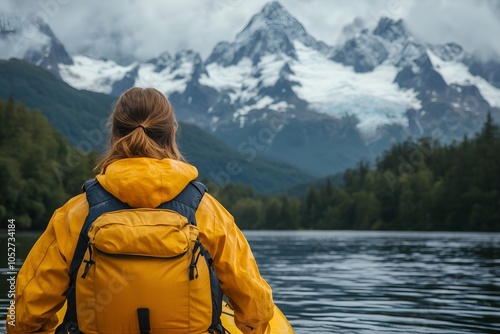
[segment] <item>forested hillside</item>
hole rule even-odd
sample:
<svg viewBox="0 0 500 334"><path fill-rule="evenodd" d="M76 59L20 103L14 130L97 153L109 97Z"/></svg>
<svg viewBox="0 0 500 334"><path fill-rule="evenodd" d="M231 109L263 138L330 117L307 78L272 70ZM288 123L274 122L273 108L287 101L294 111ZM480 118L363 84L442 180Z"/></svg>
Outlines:
<svg viewBox="0 0 500 334"><path fill-rule="evenodd" d="M240 184L230 183L221 187L213 179L205 178L210 192L223 203L234 216L239 226L244 229L351 229L500 231L500 131L489 116L481 132L471 139L465 138L462 142L444 146L438 142L424 139L417 142L406 142L395 145L377 160L377 164L372 169L366 162L360 162L356 168L346 170L341 181L334 184L328 180L324 185L311 187L302 197L284 194L275 196L259 195L251 187ZM92 170L97 158L97 153L80 151L69 144L61 134L55 130L40 111L27 109L23 104L10 100L0 102L0 215L3 225L8 218L15 218L20 229L43 229L55 209L63 204L69 197L78 193L82 183L93 175ZM202 164L210 165L194 146L188 156ZM184 140L199 142L202 138L190 137L196 131L186 131ZM264 174L268 172L266 165L262 164ZM241 174L251 178L244 169Z"/></svg>
<svg viewBox="0 0 500 334"><path fill-rule="evenodd" d="M81 142L89 144L75 147L68 142L62 134L53 128L41 111L28 109L23 103L15 103L12 97L7 101L0 100L0 182L1 186L0 201L0 216L3 225L7 219L15 218L20 229L44 229L54 210L78 192L84 181L94 175L92 171L97 162L98 156L97 146L90 145L91 139ZM221 185L227 182L241 182L251 186L258 191L275 191L313 179L307 173L288 165L260 157L249 160L239 154L211 135L192 125L182 124L181 129L180 144L189 161L199 169L200 174Z"/></svg>
<svg viewBox="0 0 500 334"><path fill-rule="evenodd" d="M189 162L198 168L200 177L208 178L219 185L223 185L227 182L249 185L259 193L275 194L295 186L310 182L314 179L311 175L300 169L286 163L263 156L257 156L257 147L248 146L252 151L245 155L240 153L235 149L228 147L225 143L194 125L181 123L181 130L179 136L179 142L181 150Z"/></svg>
<svg viewBox="0 0 500 334"><path fill-rule="evenodd" d="M53 126L63 134L68 141L74 145L80 144L82 140L86 140L90 132L101 129L111 110L116 98L108 95L82 90L77 90L55 77L49 72L38 67L16 59L6 61L0 60L0 99L6 99L12 95L16 101L22 101L29 109L40 109ZM98 142L93 148L97 149L104 143Z"/></svg>
<svg viewBox="0 0 500 334"><path fill-rule="evenodd" d="M347 170L344 174L342 187L337 187L328 182L323 187L311 187L303 199L284 195L275 197L257 196L250 188L230 184L222 188L212 188L216 195L235 217L239 227L253 229L317 229L434 230L459 231L500 231L500 131L489 116L480 133L472 139L464 138L463 142L443 145L436 141L422 139L416 142L409 141L395 145L377 160L376 166L372 169L364 162L359 163L357 168Z"/></svg>
<svg viewBox="0 0 500 334"><path fill-rule="evenodd" d="M21 229L44 229L54 210L65 202L71 196L79 193L81 186L85 180L92 176L92 170L95 163L96 154L92 152L85 154L71 146L65 138L51 126L45 117L40 111L27 109L23 104L16 104L12 98L7 101L0 100L0 182L1 186L0 199L0 214L2 225L9 219L16 219L17 226Z"/></svg>

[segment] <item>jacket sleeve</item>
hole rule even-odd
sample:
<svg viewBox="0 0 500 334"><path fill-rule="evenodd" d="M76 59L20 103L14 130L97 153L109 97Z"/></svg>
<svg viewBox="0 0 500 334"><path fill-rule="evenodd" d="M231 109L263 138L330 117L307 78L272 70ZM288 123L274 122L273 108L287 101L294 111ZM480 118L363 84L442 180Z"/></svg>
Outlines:
<svg viewBox="0 0 500 334"><path fill-rule="evenodd" d="M233 218L214 198L207 194L201 204L202 211L211 213L200 214L202 220L209 223L203 223L196 217L201 230L200 239L207 248L214 260L213 264L225 295L229 300L235 311L235 324L244 333L260 334L269 332L269 321L273 318L274 304L272 297L272 290L268 284L261 276L248 242L243 234L236 225Z"/></svg>
<svg viewBox="0 0 500 334"><path fill-rule="evenodd" d="M6 330L8 334L23 333L53 333L59 322L56 312L64 305L66 299L65 293L69 285L69 263L71 255L68 260L68 252L75 248L70 246L73 242L70 234L75 234L68 228L68 204L55 211L46 229L32 248L18 273L16 282L15 305L15 327L7 322ZM57 240L62 238L65 240Z"/></svg>

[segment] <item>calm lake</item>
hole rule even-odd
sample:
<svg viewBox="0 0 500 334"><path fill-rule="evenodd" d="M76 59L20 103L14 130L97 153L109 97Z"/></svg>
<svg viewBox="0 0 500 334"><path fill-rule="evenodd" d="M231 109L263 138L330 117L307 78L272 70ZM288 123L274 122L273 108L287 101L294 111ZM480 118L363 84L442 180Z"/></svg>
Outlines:
<svg viewBox="0 0 500 334"><path fill-rule="evenodd" d="M304 231L279 232L263 231L247 231L247 235L263 275L273 288L275 301L287 316L298 334L313 333L365 334L378 333L500 333L500 234L460 233L431 233ZM0 260L1 269L0 332L4 332L5 326L7 279L6 271L7 257L6 231L1 231L0 244L0 254L4 254ZM17 232L16 236L18 268L38 234Z"/></svg>

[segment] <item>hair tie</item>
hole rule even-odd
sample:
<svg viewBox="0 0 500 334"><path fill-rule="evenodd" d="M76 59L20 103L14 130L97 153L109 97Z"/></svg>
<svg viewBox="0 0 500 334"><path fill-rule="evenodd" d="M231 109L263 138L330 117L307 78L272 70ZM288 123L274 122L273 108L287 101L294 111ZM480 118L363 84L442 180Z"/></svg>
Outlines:
<svg viewBox="0 0 500 334"><path fill-rule="evenodd" d="M137 128L142 128L145 132L146 130L143 125L140 124L135 127Z"/></svg>

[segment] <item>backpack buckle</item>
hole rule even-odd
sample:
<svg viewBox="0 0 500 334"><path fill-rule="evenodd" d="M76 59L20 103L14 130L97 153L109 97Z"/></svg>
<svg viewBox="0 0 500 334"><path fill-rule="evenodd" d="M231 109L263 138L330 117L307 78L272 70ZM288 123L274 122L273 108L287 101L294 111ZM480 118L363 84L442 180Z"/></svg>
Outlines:
<svg viewBox="0 0 500 334"><path fill-rule="evenodd" d="M83 262L86 263L84 271L81 277L81 278L85 279L92 265L96 263L92 259L92 252L91 245L89 242L88 246L89 254L89 259L84 259Z"/></svg>

